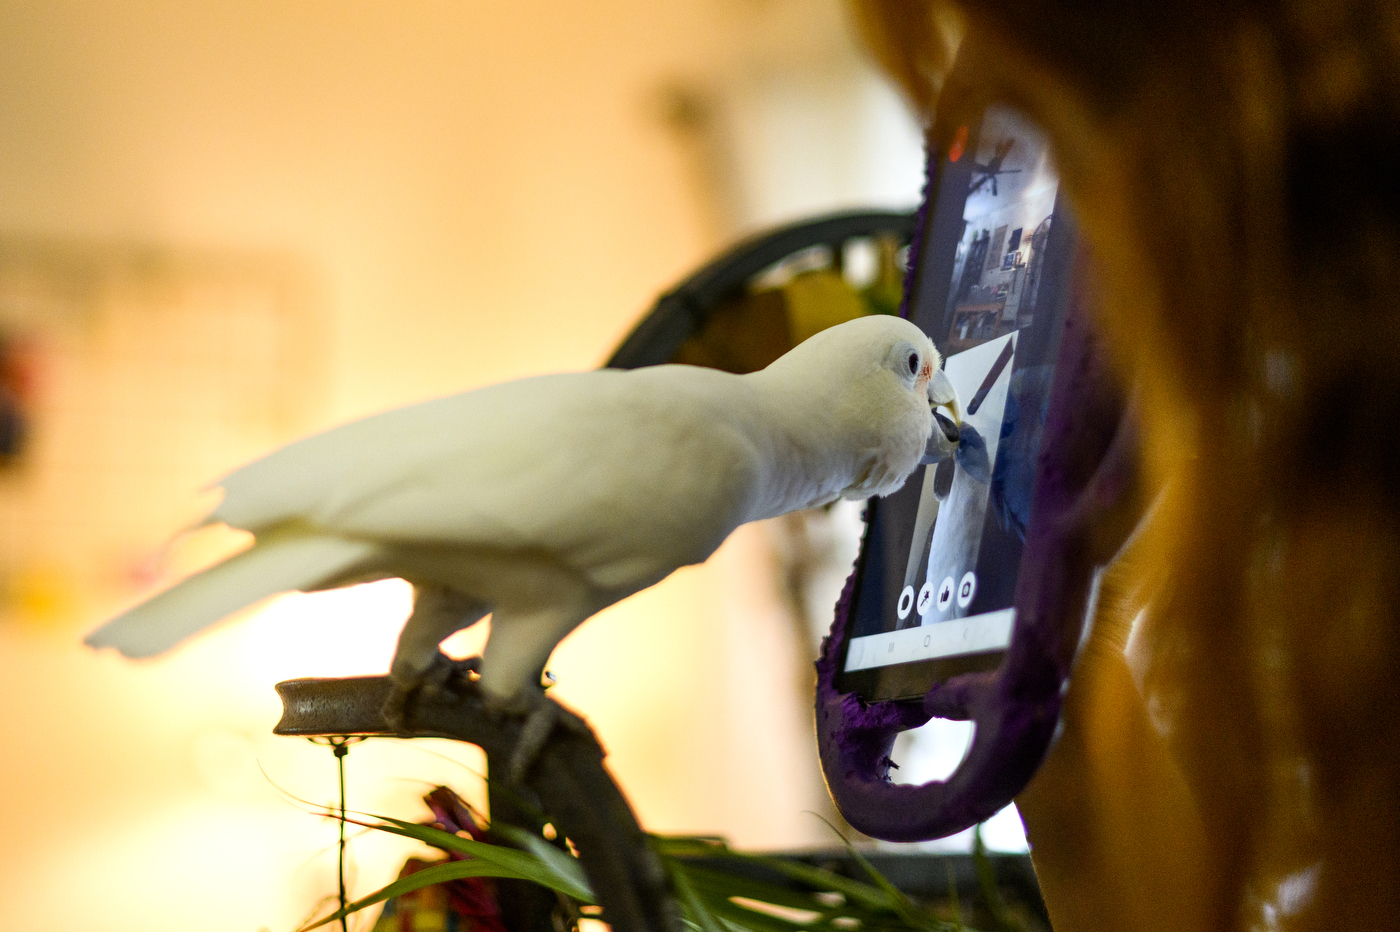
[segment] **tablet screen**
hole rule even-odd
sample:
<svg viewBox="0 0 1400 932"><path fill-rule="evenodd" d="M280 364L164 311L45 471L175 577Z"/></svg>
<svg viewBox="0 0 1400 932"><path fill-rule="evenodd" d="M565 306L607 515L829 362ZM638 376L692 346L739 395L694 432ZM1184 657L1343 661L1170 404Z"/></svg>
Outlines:
<svg viewBox="0 0 1400 932"><path fill-rule="evenodd" d="M866 536L859 563L841 688L874 700L920 696L937 681L959 673L995 668L1005 651L1015 618L1014 599L1039 450L1065 308L1073 246L1072 223L1059 195L1058 179L1047 143L1033 125L1007 108L989 108L978 126L961 129L939 166L936 191L922 233L909 314L937 345L963 408L962 439L955 457L918 469L899 493L871 502Z"/></svg>

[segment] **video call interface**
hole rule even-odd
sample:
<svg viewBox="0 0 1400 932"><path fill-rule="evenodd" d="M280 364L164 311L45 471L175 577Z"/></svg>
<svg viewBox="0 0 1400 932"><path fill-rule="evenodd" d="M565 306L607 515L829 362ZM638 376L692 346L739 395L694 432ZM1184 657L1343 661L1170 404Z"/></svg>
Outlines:
<svg viewBox="0 0 1400 932"><path fill-rule="evenodd" d="M1044 136L1011 110L992 107L971 139L962 130L940 166L938 189L923 236L909 318L928 334L945 358L945 371L958 393L963 410L962 439L955 457L918 469L899 493L871 502L870 524L855 594L853 628L844 668L848 673L949 657L996 656L1007 645L1014 620L1014 596L1063 316L1064 294L1072 250L1070 223L1057 203L1058 180Z"/></svg>

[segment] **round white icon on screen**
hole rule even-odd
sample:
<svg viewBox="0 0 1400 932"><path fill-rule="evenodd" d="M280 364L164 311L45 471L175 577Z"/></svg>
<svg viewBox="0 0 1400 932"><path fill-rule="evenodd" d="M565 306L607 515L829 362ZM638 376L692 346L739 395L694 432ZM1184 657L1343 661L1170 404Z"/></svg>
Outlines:
<svg viewBox="0 0 1400 932"><path fill-rule="evenodd" d="M959 608L966 609L974 598L977 584L975 572L969 571L963 575L958 587L957 594L957 603Z"/></svg>
<svg viewBox="0 0 1400 932"><path fill-rule="evenodd" d="M953 600L954 581L951 576L945 578L940 585L937 592L937 607L940 612L946 611Z"/></svg>
<svg viewBox="0 0 1400 932"><path fill-rule="evenodd" d="M909 616L915 600L915 593L912 586L906 586L901 593L897 606L897 612L899 620L904 620Z"/></svg>
<svg viewBox="0 0 1400 932"><path fill-rule="evenodd" d="M933 600L934 593L931 583L925 582L921 588L917 598L916 605L918 612L921 616L927 614Z"/></svg>

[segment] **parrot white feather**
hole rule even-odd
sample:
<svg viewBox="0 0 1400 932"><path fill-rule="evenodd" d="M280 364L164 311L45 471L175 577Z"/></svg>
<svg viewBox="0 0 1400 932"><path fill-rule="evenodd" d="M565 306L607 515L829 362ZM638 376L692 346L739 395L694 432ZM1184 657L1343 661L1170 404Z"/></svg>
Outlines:
<svg viewBox="0 0 1400 932"><path fill-rule="evenodd" d="M373 416L291 444L223 478L224 499L205 521L248 530L257 538L252 548L123 613L89 635L86 643L140 658L159 653L237 610L280 591L317 590L377 578L402 577L415 585L414 610L401 635L389 675L402 692L421 687L440 664L439 642L490 613L493 626L480 664L481 687L502 702L529 700L554 645L593 613L662 579L678 567L704 561L739 524L829 502L891 493L916 469L934 428L932 407L958 408L934 347L918 328L898 318L869 316L818 333L761 372L740 376L697 367L674 365L544 376L506 383Z"/></svg>
<svg viewBox="0 0 1400 932"><path fill-rule="evenodd" d="M128 657L141 658L157 655L233 613L267 597L286 591L306 588L309 581L333 578L367 560L378 548L373 542L323 535L269 534L252 548L235 555L139 605L139 624L108 625L92 633L85 642L91 647L116 647Z"/></svg>

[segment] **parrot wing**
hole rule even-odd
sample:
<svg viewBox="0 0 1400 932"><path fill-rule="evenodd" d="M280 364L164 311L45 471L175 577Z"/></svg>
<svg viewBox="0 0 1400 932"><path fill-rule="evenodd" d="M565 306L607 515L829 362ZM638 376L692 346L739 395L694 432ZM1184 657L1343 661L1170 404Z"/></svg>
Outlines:
<svg viewBox="0 0 1400 932"><path fill-rule="evenodd" d="M610 370L540 377L499 385L382 414L299 441L228 476L222 483L227 495L209 519L254 531L297 520L351 538L547 552L606 586L651 582L678 566L704 559L742 519L760 469L756 447L747 432L738 377L693 367L667 366L632 372Z"/></svg>
<svg viewBox="0 0 1400 932"><path fill-rule="evenodd" d="M373 542L350 540L333 536L300 534L293 530L261 537L253 547L194 575L112 619L86 637L84 642L94 648L115 647L128 657L150 657L163 652L188 637L211 626L228 615L275 594L290 590L315 588L373 558L377 547Z"/></svg>

